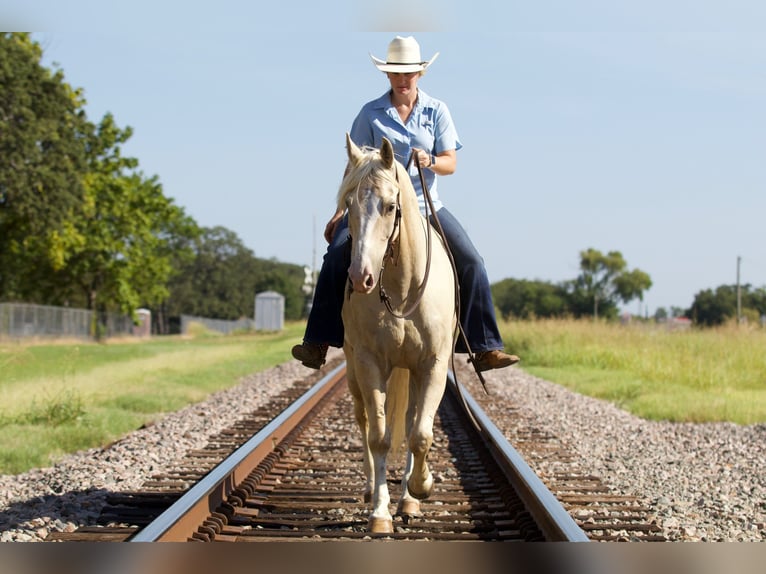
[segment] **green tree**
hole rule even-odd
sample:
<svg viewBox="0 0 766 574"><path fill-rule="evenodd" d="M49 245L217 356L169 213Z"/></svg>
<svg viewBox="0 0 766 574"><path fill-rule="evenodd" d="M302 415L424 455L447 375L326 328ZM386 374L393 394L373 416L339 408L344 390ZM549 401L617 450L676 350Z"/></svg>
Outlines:
<svg viewBox="0 0 766 574"><path fill-rule="evenodd" d="M748 302L749 306L757 312L759 317L766 315L766 286L762 286L749 293Z"/></svg>
<svg viewBox="0 0 766 574"><path fill-rule="evenodd" d="M527 319L539 317L558 317L568 314L569 304L565 288L548 282L511 279L505 279L491 286L494 302L503 317L507 319L513 317L523 319Z"/></svg>
<svg viewBox="0 0 766 574"><path fill-rule="evenodd" d="M697 324L705 326L716 326L725 323L728 319L736 317L737 309L737 305L736 286L730 285L718 286L715 291L708 289L701 291L696 294L691 307L687 312L690 318Z"/></svg>
<svg viewBox="0 0 766 574"><path fill-rule="evenodd" d="M581 273L571 284L573 301L578 309L582 312L582 306L586 301L592 310L593 316L597 318L601 309L602 315L611 316L616 314L618 302L627 303L637 298L643 301L643 292L651 287L652 282L648 274L638 269L627 271L627 264L620 251L611 251L605 255L592 247L580 252L580 265Z"/></svg>
<svg viewBox="0 0 766 574"><path fill-rule="evenodd" d="M176 237L193 234L196 224L170 199L166 197L156 177L146 178L138 169L138 160L121 156L121 146L133 135L130 128L120 129L108 113L91 132L87 142L88 169L83 179L85 190L84 202L71 211L71 219L66 232L59 237L61 258L60 271L55 275L70 289L69 297L76 297L71 291L77 289L84 300L86 308L98 310L118 310L131 315L140 305L154 305L166 299L169 293L167 285L173 271L173 259L180 257Z"/></svg>
<svg viewBox="0 0 766 574"><path fill-rule="evenodd" d="M254 300L257 293L269 290L277 291L285 297L285 318L290 319L300 319L304 300L301 290L304 274L300 266L256 258L252 251L245 246L236 233L224 227L203 228L199 236L190 243L195 257L180 265L178 272L170 281L170 295L161 312L168 322L182 314L230 320L254 316Z"/></svg>
<svg viewBox="0 0 766 574"><path fill-rule="evenodd" d="M737 285L721 285L714 290L708 289L701 291L696 294L691 307L685 313L698 325L710 327L721 325L737 318ZM742 312L743 316L759 320L760 316L766 314L766 286L754 290L750 284L740 286Z"/></svg>
<svg viewBox="0 0 766 574"><path fill-rule="evenodd" d="M82 174L86 166L85 134L89 131L81 92L70 87L65 81L62 70L51 71L41 65L42 48L25 33L0 33L0 297L8 299L25 298L37 292L40 278L38 270L61 267L60 236L66 235L71 212L83 199L84 190Z"/></svg>
<svg viewBox="0 0 766 574"><path fill-rule="evenodd" d="M676 306L671 306L670 315L673 318L684 317L686 312L684 308Z"/></svg>
<svg viewBox="0 0 766 574"><path fill-rule="evenodd" d="M236 233L224 227L218 226L211 228L202 228L200 235L193 243L194 257L185 264L171 282L171 292L168 301L168 313L172 316L184 314L211 318L233 320L246 316L253 317L254 293L253 252L244 245Z"/></svg>
<svg viewBox="0 0 766 574"><path fill-rule="evenodd" d="M259 293L266 291L275 291L285 296L285 319L297 320L301 318L305 309L305 299L302 288L305 275L302 267L298 265L285 263L272 259L267 260L258 258L256 262L256 280L254 292Z"/></svg>

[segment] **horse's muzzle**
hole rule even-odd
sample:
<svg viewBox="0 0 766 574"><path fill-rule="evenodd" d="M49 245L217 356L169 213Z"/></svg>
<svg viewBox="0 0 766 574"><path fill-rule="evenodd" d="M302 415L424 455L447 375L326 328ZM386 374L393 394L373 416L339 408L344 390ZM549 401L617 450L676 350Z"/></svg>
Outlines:
<svg viewBox="0 0 766 574"><path fill-rule="evenodd" d="M371 292L376 287L376 278L370 267L366 265L360 268L353 265L348 270L350 282L354 291L358 293L367 294Z"/></svg>
<svg viewBox="0 0 766 574"><path fill-rule="evenodd" d="M372 273L368 273L355 279L356 278L351 277L351 284L355 292L365 294L369 294L375 288L376 282L374 275Z"/></svg>

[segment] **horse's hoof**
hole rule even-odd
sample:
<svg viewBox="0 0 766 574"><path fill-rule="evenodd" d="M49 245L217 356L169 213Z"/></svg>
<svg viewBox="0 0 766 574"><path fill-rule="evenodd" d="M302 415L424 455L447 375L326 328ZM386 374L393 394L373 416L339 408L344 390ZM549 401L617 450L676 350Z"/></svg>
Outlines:
<svg viewBox="0 0 766 574"><path fill-rule="evenodd" d="M400 500L397 509L396 515L402 517L404 522L408 523L410 518L419 518L423 516L420 508L420 504L419 500L414 500L409 499L405 500Z"/></svg>
<svg viewBox="0 0 766 574"><path fill-rule="evenodd" d="M429 472L428 478L421 484L422 488L415 488L412 483L412 479L408 480L407 486L409 494L415 498L421 500L429 498L433 492L434 488L434 482L433 477Z"/></svg>
<svg viewBox="0 0 766 574"><path fill-rule="evenodd" d="M368 523L368 531L372 533L393 533L393 520L390 518L383 518L370 516Z"/></svg>

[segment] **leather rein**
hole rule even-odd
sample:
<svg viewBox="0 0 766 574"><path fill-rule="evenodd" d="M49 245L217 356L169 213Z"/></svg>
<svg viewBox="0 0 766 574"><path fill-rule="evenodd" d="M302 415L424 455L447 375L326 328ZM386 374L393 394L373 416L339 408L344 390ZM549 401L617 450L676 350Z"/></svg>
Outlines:
<svg viewBox="0 0 766 574"><path fill-rule="evenodd" d="M400 314L395 311L389 297L384 288L382 279L387 259L391 259L396 266L396 261L394 249L396 232L400 225L402 215L399 194L397 196L397 210L394 225L388 240L387 252L383 259L378 279L379 295L381 300L390 314L397 318L404 319L413 313L422 300L430 273L432 248L432 226L428 217L429 210L433 214L434 224L443 241L444 246L451 264L455 286L455 306L458 330L469 356L468 362L472 364L486 394L489 394L484 377L476 366L475 356L471 349L460 321L460 288L456 265L434 205L423 174L423 169L415 159L415 155L413 151L407 165L408 170L413 161L415 161L425 201L425 215L427 230L427 252L426 267L423 279L419 287L415 300ZM457 373L454 367L454 341L452 354L453 372ZM398 169L395 176L398 185ZM456 379L456 383L459 391L459 386Z"/></svg>
<svg viewBox="0 0 766 574"><path fill-rule="evenodd" d="M412 303L399 314L394 309L390 297L384 289L382 281L387 259L391 259L396 266L396 261L394 249L396 232L400 225L402 214L399 194L397 194L397 210L394 225L388 240L387 252L382 261L378 279L379 296L390 314L399 319L404 319L410 316L416 309L422 300L430 273L432 248L432 235L431 226L428 221L429 203L432 213L436 215L425 183L421 166L417 164L419 176L424 193L429 195L426 204L427 250L426 266L423 280L418 288L417 294ZM414 152L408 163L408 169L414 157ZM398 185L398 170L396 170L395 176Z"/></svg>

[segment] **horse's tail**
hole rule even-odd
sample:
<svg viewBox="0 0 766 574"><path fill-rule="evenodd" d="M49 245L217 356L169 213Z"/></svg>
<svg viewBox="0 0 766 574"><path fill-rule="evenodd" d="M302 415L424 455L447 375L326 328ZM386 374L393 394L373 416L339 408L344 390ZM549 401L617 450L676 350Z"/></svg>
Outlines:
<svg viewBox="0 0 766 574"><path fill-rule="evenodd" d="M409 369L394 368L389 378L387 386L386 407L386 420L387 426L390 431L391 444L390 455L396 457L400 452L406 436L406 416L408 408L409 398Z"/></svg>

